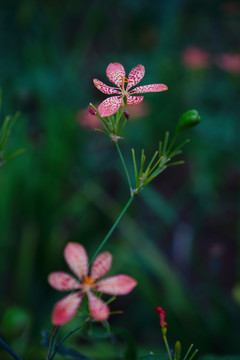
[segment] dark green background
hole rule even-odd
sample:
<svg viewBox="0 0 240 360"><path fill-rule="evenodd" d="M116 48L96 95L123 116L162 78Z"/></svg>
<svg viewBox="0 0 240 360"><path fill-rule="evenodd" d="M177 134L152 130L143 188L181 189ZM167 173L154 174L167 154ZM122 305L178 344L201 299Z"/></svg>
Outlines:
<svg viewBox="0 0 240 360"><path fill-rule="evenodd" d="M188 136L191 140L184 150L185 165L168 169L136 198L135 202L105 248L116 256L111 274L125 272L137 278L139 286L130 295L118 299L111 305L114 310L123 309L125 314L112 316L110 322L112 326L124 327L131 331L139 346L140 354L164 349L155 306L163 306L167 313L169 342L180 339L185 350L192 341L201 353L239 354L240 310L239 145L239 104L240 74L226 71L218 67L216 60L221 53L239 53L240 11L239 2L210 1L88 0L52 1L0 0L0 82L3 92L3 105L1 118L18 110L22 113L14 129L6 151L10 152L22 147L26 149L25 153L0 169L0 263L1 283L0 312L1 334L24 359L40 360L46 357L45 349L39 350L40 329L51 328L50 315L54 302L62 295L48 287L46 279L50 271L67 270L62 251L68 241L82 242L91 256L128 200L127 183L114 147L104 136L81 127L77 120L77 113L91 102L97 103L106 97L93 87L92 79L96 77L109 84L104 73L109 62L121 62L128 72L139 63L145 66L146 74L140 85L158 82L168 85L169 91L158 94L146 94L145 98L150 110L147 116L129 122L121 147L130 167L132 146L139 155L143 147L150 158L167 129L173 132L178 119L184 111L196 107L202 118L202 124L182 136L182 141ZM211 54L209 68L193 69L184 66L181 53L190 46L198 46ZM76 336L71 341L77 348L96 359L111 358L111 346L106 342L89 343ZM72 323L63 328L63 334L80 322L76 317ZM1 359L8 359L7 355L0 350Z"/></svg>

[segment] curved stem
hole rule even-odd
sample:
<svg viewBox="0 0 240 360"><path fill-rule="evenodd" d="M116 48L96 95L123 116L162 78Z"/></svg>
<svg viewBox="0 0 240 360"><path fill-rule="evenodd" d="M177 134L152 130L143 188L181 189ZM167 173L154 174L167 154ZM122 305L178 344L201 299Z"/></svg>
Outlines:
<svg viewBox="0 0 240 360"><path fill-rule="evenodd" d="M163 335L163 339L166 347L169 359L170 360L172 360L172 357L170 349L168 343L166 336L167 335Z"/></svg>
<svg viewBox="0 0 240 360"><path fill-rule="evenodd" d="M51 360L53 359L58 350L67 338L68 338L75 332L80 329L87 323L89 319L88 319L85 321L79 326L71 331L66 335L65 335L59 343L54 351L51 356L50 359Z"/></svg>
<svg viewBox="0 0 240 360"><path fill-rule="evenodd" d="M121 151L119 146L118 143L115 143L116 148L120 157L122 164L126 174L128 183L130 190L130 194L132 189L132 188L129 172L128 172L126 164Z"/></svg>
<svg viewBox="0 0 240 360"><path fill-rule="evenodd" d="M134 199L134 196L131 196L124 208L115 222L112 227L109 231L92 257L89 265L91 265L93 261L98 254L106 243L120 221L124 215Z"/></svg>
<svg viewBox="0 0 240 360"><path fill-rule="evenodd" d="M5 342L1 337L0 340L0 346L2 346L6 351L7 352L16 360L22 360Z"/></svg>
<svg viewBox="0 0 240 360"><path fill-rule="evenodd" d="M52 332L51 337L49 343L49 347L47 356L46 360L51 360L53 358L52 355L52 351L54 351L55 346L56 342L56 338L59 328L59 326L55 326Z"/></svg>

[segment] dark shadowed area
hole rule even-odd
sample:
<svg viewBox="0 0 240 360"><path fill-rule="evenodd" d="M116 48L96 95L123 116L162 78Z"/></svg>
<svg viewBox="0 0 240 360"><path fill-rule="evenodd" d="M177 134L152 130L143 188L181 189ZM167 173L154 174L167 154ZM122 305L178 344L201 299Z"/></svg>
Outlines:
<svg viewBox="0 0 240 360"><path fill-rule="evenodd" d="M182 113L190 109L197 109L202 119L200 125L183 133L178 141L190 140L179 159L185 159L184 165L169 168L138 195L104 249L113 253L114 259L111 275L125 272L138 280L138 286L131 294L116 299L110 306L113 311L123 310L123 314L110 316L109 322L113 328L123 328L130 332L137 345L139 357L150 352L161 353L164 349L156 306L164 307L167 315L168 337L171 347L180 339L184 353L192 342L205 360L240 359L239 341L240 325L240 166L240 110L239 105L240 83L240 1L142 0L76 0L62 1L0 0L0 85L2 89L1 125L6 115L21 111L6 148L9 153L23 147L26 152L0 168L0 335L25 360L46 359L47 349L40 345L42 329L52 331L51 314L54 303L63 295L48 286L47 277L50 272L58 270L69 271L62 255L67 242L78 242L84 245L89 255L93 254L128 200L129 196L128 184L115 148L108 138L92 129L98 126L95 117L86 112L89 102L97 105L107 97L94 87L92 79L96 78L110 85L105 73L109 63L118 62L124 65L127 74L137 63L145 66L146 73L140 85L162 83L168 86L168 92L145 94L142 106L129 106L130 117L120 145L128 166L132 170L131 147L135 149L138 159L143 148L149 160L168 129L171 136ZM104 339L100 327L74 334L66 343L93 360L118 359L114 346L109 339ZM61 328L62 336L80 324L80 316L76 316L72 321ZM0 360L11 360L10 356L0 348ZM121 335L118 346L124 348L127 340ZM55 359L64 359L59 354Z"/></svg>

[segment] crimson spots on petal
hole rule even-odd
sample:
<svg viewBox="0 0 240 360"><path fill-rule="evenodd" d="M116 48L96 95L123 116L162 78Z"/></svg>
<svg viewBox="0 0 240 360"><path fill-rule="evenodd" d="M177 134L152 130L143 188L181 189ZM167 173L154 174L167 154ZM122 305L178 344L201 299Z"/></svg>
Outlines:
<svg viewBox="0 0 240 360"><path fill-rule="evenodd" d="M105 100L100 104L98 108L99 112L102 117L110 116L114 114L118 111L122 104L122 97L118 96L113 96L115 97L110 97Z"/></svg>
<svg viewBox="0 0 240 360"><path fill-rule="evenodd" d="M127 104L130 105L134 105L138 104L143 101L144 97L142 96L127 96Z"/></svg>
<svg viewBox="0 0 240 360"><path fill-rule="evenodd" d="M134 86L140 82L144 76L145 74L145 69L143 65L140 64L136 66L130 71L128 78L128 83L127 90L128 90L133 86Z"/></svg>

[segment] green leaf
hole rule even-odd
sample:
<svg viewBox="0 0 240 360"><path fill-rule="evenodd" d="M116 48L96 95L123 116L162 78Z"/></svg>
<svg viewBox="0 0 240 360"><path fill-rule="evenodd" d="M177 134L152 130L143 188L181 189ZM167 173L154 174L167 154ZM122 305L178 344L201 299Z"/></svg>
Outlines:
<svg viewBox="0 0 240 360"><path fill-rule="evenodd" d="M137 360L137 350L135 341L132 336L131 333L124 329L114 329L113 332L113 334L119 335L126 340L126 349L124 355L124 359L127 360ZM157 360L156 358L155 360Z"/></svg>
<svg viewBox="0 0 240 360"><path fill-rule="evenodd" d="M179 120L176 129L176 135L177 135L181 132L195 126L199 124L201 120L201 118L199 115L197 110L189 110L182 115Z"/></svg>
<svg viewBox="0 0 240 360"><path fill-rule="evenodd" d="M91 360L90 358L81 353L76 350L63 345L60 345L56 344L56 353L60 354L60 355L69 359L76 360ZM43 330L41 333L42 336L41 345L48 348L49 346L50 337L47 331ZM52 359L52 355L51 358L49 359Z"/></svg>
<svg viewBox="0 0 240 360"><path fill-rule="evenodd" d="M174 356L174 360L180 360L181 352L181 345L180 341L176 341L175 346Z"/></svg>

